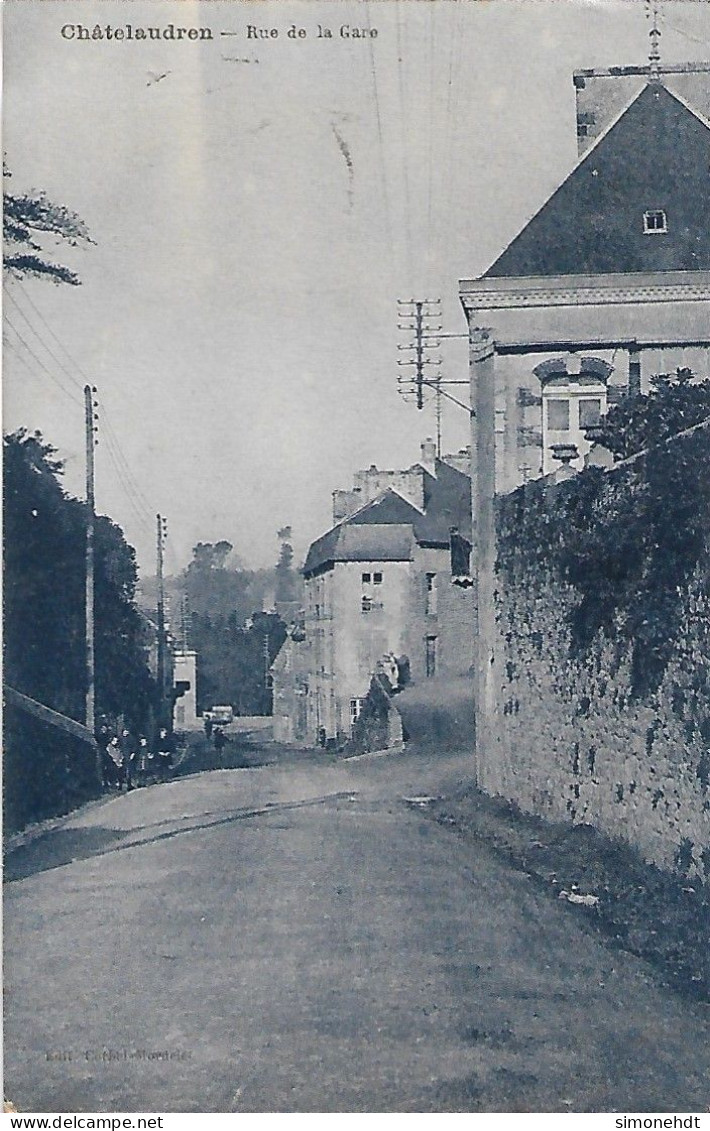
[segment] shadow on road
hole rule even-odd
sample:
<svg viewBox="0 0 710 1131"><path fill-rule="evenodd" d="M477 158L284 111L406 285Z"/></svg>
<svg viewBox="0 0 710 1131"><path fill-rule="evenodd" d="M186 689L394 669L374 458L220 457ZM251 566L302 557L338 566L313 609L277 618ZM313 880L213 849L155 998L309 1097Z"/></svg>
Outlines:
<svg viewBox="0 0 710 1131"><path fill-rule="evenodd" d="M39 872L63 866L77 860L83 860L102 853L127 835L125 831L104 827L92 827L77 829L56 829L23 846L17 848L8 854L4 863L4 883L12 882L26 878Z"/></svg>
<svg viewBox="0 0 710 1131"><path fill-rule="evenodd" d="M155 825L131 830L96 827L84 829L56 829L47 832L35 840L8 853L4 863L3 883L11 883L79 861L130 849L151 845L180 836L259 817L270 817L285 812L313 806L330 806L352 801L356 795L347 791L282 803L267 802L262 806L250 807L223 814L203 813L190 818L178 818L174 821L158 822L158 826L170 823L174 826L145 836L149 828L156 829Z"/></svg>

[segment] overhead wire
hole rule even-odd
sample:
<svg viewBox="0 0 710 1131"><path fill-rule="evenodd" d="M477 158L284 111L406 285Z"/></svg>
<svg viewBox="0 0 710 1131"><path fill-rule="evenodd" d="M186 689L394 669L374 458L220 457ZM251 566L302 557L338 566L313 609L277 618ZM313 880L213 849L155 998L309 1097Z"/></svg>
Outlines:
<svg viewBox="0 0 710 1131"><path fill-rule="evenodd" d="M105 437L107 441L107 450L126 494L132 504L134 511L142 524L152 530L153 517L148 503L141 491L134 476L104 407L102 405L102 413Z"/></svg>
<svg viewBox="0 0 710 1131"><path fill-rule="evenodd" d="M65 386L37 355L17 328L9 316L6 311L4 320L6 329L8 326L19 340L26 351L41 369L62 392L77 405L82 405L81 398Z"/></svg>
<svg viewBox="0 0 710 1131"><path fill-rule="evenodd" d="M659 21L672 30L676 32L688 40L704 47L710 46L710 39L703 40L695 36L668 20L661 10L659 13Z"/></svg>
<svg viewBox="0 0 710 1131"><path fill-rule="evenodd" d="M5 349L9 350L23 367L33 378L38 376L41 381L44 381L44 375L34 368L27 359L21 349L5 334L3 338L3 344ZM76 403L73 396L70 392L53 380L53 384L57 385L62 393Z"/></svg>
<svg viewBox="0 0 710 1131"><path fill-rule="evenodd" d="M401 7L402 0L395 0L396 43L398 83L400 114L401 151L404 189L405 221L404 227L406 272L410 288L414 287L413 269L412 216L408 153L409 149L409 139L406 90L404 64Z"/></svg>
<svg viewBox="0 0 710 1131"><path fill-rule="evenodd" d="M102 404L102 419L106 441L106 449L124 493L136 516L142 524L150 522L150 508L135 478L124 454L119 440L109 421L106 406ZM43 348L71 385L83 394L82 385L46 341L10 292L8 287L4 285L5 293L11 304L18 312ZM69 363L93 389L94 385L39 310L24 288L20 288L23 297L53 340L66 357ZM10 327L36 362L57 386L76 404L82 404L82 400L66 388L33 351L6 314L6 322Z"/></svg>
<svg viewBox="0 0 710 1131"><path fill-rule="evenodd" d="M363 0L368 31L368 44L370 59L370 67L380 159L379 163L384 205L386 233L391 255L394 256L390 201L387 183L387 172L381 110L376 69L376 63L369 9L370 0Z"/></svg>
<svg viewBox="0 0 710 1131"><path fill-rule="evenodd" d="M116 476L136 519L146 531L152 531L152 523L147 513L132 488L130 481L125 474L121 462L121 456L112 433L104 427L103 434L105 442L105 449L113 466Z"/></svg>
<svg viewBox="0 0 710 1131"><path fill-rule="evenodd" d="M429 52L429 68L428 143L427 207L427 254L424 259L427 266L431 262L433 250L432 225L432 214L434 190L434 116L435 96L435 65L436 15L437 5L430 1L429 6L429 34L428 38Z"/></svg>
<svg viewBox="0 0 710 1131"><path fill-rule="evenodd" d="M65 345L48 323L27 292L22 287L22 295L75 370L82 375L86 383L93 388L94 385ZM82 386L46 343L6 288L6 292L11 301L17 308L47 352L72 383L83 392ZM131 481L134 492L149 515L150 507L145 499L124 455L117 434L112 429L114 445L120 459L124 465L126 477ZM105 405L102 404L102 415L105 419L107 428L111 429Z"/></svg>
<svg viewBox="0 0 710 1131"><path fill-rule="evenodd" d="M461 84L461 71L466 13L465 12L465 0L452 0L454 11L451 17L451 31L447 88L446 115L446 185L445 200L440 211L443 231L443 241L448 237L447 225L451 216L454 203L458 169L457 154L459 99Z"/></svg>
<svg viewBox="0 0 710 1131"><path fill-rule="evenodd" d="M16 300L8 286L3 284L6 296L10 302L21 315L23 319L47 353L59 367L73 385L83 393L83 387L73 374L67 369L65 364L59 359L43 338ZM63 345L30 298L26 291L22 287L22 294L47 330L67 356L78 372L82 371Z"/></svg>

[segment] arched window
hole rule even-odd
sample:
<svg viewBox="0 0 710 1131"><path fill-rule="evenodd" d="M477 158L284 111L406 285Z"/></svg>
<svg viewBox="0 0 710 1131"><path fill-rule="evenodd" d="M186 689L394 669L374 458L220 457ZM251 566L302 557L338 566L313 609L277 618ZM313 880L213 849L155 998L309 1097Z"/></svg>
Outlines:
<svg viewBox="0 0 710 1131"><path fill-rule="evenodd" d="M576 449L577 455L571 464L578 469L583 468L583 458L591 446L586 436L586 430L598 424L607 409L607 381L613 370L611 365L602 359L590 357L576 359L556 358L543 362L533 370L542 385L542 416L543 474L549 474L561 466L554 449L565 450Z"/></svg>

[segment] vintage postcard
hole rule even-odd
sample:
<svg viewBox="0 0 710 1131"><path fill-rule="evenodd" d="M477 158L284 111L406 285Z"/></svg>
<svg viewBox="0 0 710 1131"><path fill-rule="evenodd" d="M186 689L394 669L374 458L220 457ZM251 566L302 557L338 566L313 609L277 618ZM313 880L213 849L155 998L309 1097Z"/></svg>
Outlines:
<svg viewBox="0 0 710 1131"><path fill-rule="evenodd" d="M97 1113L122 1113L134 1128L196 1125L196 1117L252 1113L594 1113L607 1128L702 1127L709 1109L710 645L710 4L704 0L4 0L4 191L3 354L4 490L4 1092L11 1127L43 1112L99 1127Z"/></svg>

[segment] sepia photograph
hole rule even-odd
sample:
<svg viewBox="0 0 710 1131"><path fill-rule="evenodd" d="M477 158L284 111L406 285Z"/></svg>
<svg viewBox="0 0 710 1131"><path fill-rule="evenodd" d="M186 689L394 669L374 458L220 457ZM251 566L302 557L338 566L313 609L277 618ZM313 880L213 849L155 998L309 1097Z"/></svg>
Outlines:
<svg viewBox="0 0 710 1131"><path fill-rule="evenodd" d="M3 1061L5 1126L103 1127L96 1114L124 1113L131 1128L196 1127L199 1115L350 1113L604 1114L611 1129L704 1127L710 1093L710 0L5 0L3 7Z"/></svg>

